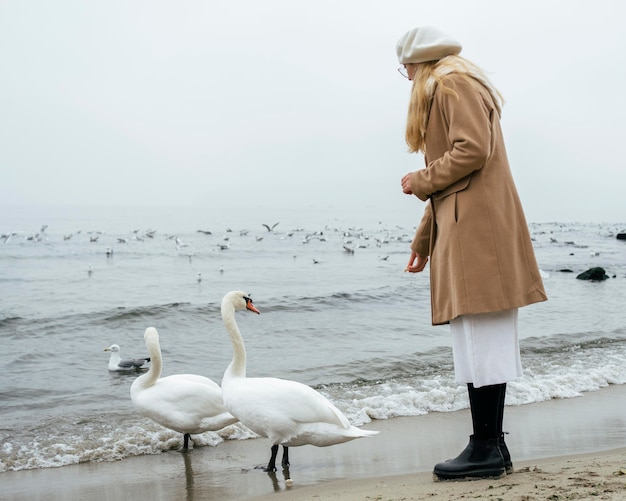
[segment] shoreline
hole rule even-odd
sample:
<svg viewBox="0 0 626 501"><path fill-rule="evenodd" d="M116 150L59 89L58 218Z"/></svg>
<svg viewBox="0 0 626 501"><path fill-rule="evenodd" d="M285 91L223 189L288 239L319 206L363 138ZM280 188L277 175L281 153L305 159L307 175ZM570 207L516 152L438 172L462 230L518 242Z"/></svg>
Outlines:
<svg viewBox="0 0 626 501"><path fill-rule="evenodd" d="M469 410L375 421L362 427L381 431L379 435L325 448L307 446L290 449L290 474L293 484L288 487L282 470L271 475L253 467L267 463L270 445L265 438L226 441L216 447L202 447L185 452L171 451L156 455L138 456L115 462L89 463L55 468L1 472L2 487L1 500L45 499L74 500L143 499L162 500L249 499L263 500L338 499L344 500L383 499L388 500L455 499L506 495L505 499L547 499L549 490L567 500L567 492L581 492L590 497L601 493L601 499L621 499L626 497L626 384L612 386L574 398L506 407L504 425L515 471L500 479L488 479L465 482L433 482L431 473L434 463L455 456L466 445L471 429Z"/></svg>
<svg viewBox="0 0 626 501"><path fill-rule="evenodd" d="M289 491L250 498L255 501L324 500L351 501L374 500L397 501L445 500L449 501L484 498L526 501L544 499L586 499L621 500L626 497L626 446L617 449L574 455L523 461L519 463L513 472L499 479L479 479L468 481L453 481L435 482L430 472L333 481L326 484L304 487L296 491Z"/></svg>

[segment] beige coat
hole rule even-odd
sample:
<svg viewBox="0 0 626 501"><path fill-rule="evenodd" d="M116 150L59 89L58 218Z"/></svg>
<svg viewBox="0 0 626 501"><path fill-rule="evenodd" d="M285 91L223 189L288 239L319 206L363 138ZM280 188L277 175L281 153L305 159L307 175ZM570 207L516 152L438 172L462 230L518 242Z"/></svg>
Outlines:
<svg viewBox="0 0 626 501"><path fill-rule="evenodd" d="M458 98L436 88L429 117L426 135L426 168L412 173L411 178L412 191L420 200L429 201L410 248L420 255L430 257L432 320L433 325L443 324L463 314L490 312L516 308L547 299L536 261L526 221L508 162L499 121L499 115L491 96L481 84L473 80L469 82L452 73L445 80L457 90Z"/></svg>

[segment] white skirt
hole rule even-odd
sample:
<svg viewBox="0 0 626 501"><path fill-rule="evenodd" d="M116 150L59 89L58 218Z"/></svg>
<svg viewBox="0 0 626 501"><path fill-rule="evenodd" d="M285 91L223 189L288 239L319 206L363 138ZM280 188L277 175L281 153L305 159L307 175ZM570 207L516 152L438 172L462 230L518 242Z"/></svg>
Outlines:
<svg viewBox="0 0 626 501"><path fill-rule="evenodd" d="M464 315L450 321L454 364L456 382L461 383L472 383L476 387L505 383L513 380L523 375L519 345L519 341L517 325L518 313L517 309L496 312Z"/></svg>

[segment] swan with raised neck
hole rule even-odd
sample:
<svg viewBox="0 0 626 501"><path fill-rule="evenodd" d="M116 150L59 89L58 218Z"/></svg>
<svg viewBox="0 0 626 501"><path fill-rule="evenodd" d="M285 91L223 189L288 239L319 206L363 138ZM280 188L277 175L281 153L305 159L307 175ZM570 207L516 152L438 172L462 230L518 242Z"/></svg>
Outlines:
<svg viewBox="0 0 626 501"><path fill-rule="evenodd" d="M232 342L233 356L222 380L222 390L224 403L229 412L238 418L241 423L259 435L269 438L271 445L271 457L265 471L276 471L276 458L279 445L283 445L282 465L289 466L288 447L305 445L309 444L322 447L342 443L358 438L375 435L379 431L363 430L352 425L341 411L334 406L329 400L311 387L295 381L269 377L246 378L246 353L244 341L235 319L235 312L246 309L260 314L248 294L242 291L232 291L224 296L221 305L222 319Z"/></svg>

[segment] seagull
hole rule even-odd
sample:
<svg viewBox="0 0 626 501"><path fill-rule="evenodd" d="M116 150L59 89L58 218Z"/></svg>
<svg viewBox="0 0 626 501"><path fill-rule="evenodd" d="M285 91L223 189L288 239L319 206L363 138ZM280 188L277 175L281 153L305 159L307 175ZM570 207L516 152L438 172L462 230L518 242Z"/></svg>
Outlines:
<svg viewBox="0 0 626 501"><path fill-rule="evenodd" d="M15 232L9 232L11 233L4 234L2 235L2 239L3 239L5 244L8 243L11 238L18 234Z"/></svg>
<svg viewBox="0 0 626 501"><path fill-rule="evenodd" d="M181 249L189 246L189 244L184 242L179 239L179 237L175 237L175 241L176 247L177 250L181 250Z"/></svg>
<svg viewBox="0 0 626 501"><path fill-rule="evenodd" d="M275 227L279 224L279 222L275 222L271 227L268 225L264 223L261 225L264 226L267 230L268 231L273 231Z"/></svg>
<svg viewBox="0 0 626 501"><path fill-rule="evenodd" d="M148 362L150 362L150 358L148 357L133 359L121 359L119 345L114 344L103 350L111 352L108 367L108 371L117 372L129 371L144 368L143 366Z"/></svg>

